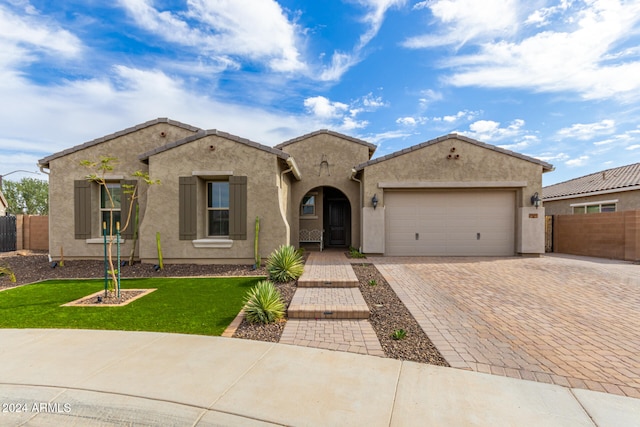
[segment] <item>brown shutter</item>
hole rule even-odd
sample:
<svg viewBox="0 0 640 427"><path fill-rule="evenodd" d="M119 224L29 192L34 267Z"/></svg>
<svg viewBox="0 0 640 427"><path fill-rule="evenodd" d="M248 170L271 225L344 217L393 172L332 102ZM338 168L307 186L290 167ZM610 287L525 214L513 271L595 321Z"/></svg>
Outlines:
<svg viewBox="0 0 640 427"><path fill-rule="evenodd" d="M76 180L74 183L74 215L75 239L86 239L91 238L91 219L92 215L91 206L91 182L84 180Z"/></svg>
<svg viewBox="0 0 640 427"><path fill-rule="evenodd" d="M133 191L138 184L138 180L121 180L120 185L121 183L121 226L125 225L129 216L129 211L132 200L131 199L134 194L125 194L125 192ZM125 239L132 239L133 237L135 226L135 213L137 202L137 200L133 200L134 205L131 209L131 216L128 227L125 229L121 229L121 237ZM128 189L124 186L133 186Z"/></svg>
<svg viewBox="0 0 640 427"><path fill-rule="evenodd" d="M232 240L247 240L247 176L229 176L230 192L229 199L230 207L229 215L230 219L229 230L229 238Z"/></svg>
<svg viewBox="0 0 640 427"><path fill-rule="evenodd" d="M197 237L197 202L196 198L197 192L197 177L191 176L187 177L179 177L179 240L195 240Z"/></svg>

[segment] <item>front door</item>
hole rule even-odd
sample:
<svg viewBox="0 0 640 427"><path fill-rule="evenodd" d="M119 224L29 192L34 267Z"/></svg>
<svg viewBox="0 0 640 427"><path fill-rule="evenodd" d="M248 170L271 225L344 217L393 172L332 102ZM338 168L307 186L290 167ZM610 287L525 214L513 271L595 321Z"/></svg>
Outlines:
<svg viewBox="0 0 640 427"><path fill-rule="evenodd" d="M350 230L351 226L351 214L349 205L349 201L342 192L334 189L327 189L325 192L325 205L324 214L325 232L326 232L325 239L327 246L348 246L351 242Z"/></svg>
<svg viewBox="0 0 640 427"><path fill-rule="evenodd" d="M328 206L328 246L347 246L348 214L348 201L335 200L333 201L329 201Z"/></svg>

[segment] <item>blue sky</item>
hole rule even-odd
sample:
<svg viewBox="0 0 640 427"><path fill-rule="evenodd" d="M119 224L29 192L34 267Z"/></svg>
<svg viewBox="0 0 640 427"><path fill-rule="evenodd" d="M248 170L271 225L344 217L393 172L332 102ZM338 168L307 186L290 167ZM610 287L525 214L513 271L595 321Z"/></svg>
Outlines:
<svg viewBox="0 0 640 427"><path fill-rule="evenodd" d="M543 177L545 186L596 171L640 161L640 0L547 1L543 0L335 0L313 1L285 0L0 0L0 145L0 175L18 169L35 170L38 158L157 117L167 117L206 129L220 129L270 146L324 127L377 144L379 156L453 132L548 161L557 168ZM28 175L16 173L6 178L16 180Z"/></svg>

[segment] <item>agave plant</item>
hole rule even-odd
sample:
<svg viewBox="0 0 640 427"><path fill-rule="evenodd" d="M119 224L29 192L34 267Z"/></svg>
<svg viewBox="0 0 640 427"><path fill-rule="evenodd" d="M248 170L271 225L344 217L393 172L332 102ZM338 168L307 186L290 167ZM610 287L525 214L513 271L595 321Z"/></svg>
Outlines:
<svg viewBox="0 0 640 427"><path fill-rule="evenodd" d="M303 259L299 252L292 246L288 245L282 245L272 253L266 263L267 270L271 279L277 282L285 282L299 278L302 274L304 269Z"/></svg>
<svg viewBox="0 0 640 427"><path fill-rule="evenodd" d="M249 290L245 300L245 316L246 320L252 323L271 323L284 317L285 309L285 305L279 292L271 281L264 280L257 283L254 287Z"/></svg>
<svg viewBox="0 0 640 427"><path fill-rule="evenodd" d="M0 266L0 276L6 275L8 276L10 281L14 283L16 282L16 277L13 271L8 267L4 266Z"/></svg>

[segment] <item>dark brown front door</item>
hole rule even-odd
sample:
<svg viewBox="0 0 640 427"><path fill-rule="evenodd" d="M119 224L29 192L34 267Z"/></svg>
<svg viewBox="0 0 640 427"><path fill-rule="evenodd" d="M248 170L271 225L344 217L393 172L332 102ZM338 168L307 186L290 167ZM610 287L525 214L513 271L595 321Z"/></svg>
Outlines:
<svg viewBox="0 0 640 427"><path fill-rule="evenodd" d="M324 187L324 191L323 204L324 208L323 227L325 231L324 237L326 246L344 247L350 245L351 241L351 214L349 201L345 195L341 191L331 187Z"/></svg>

